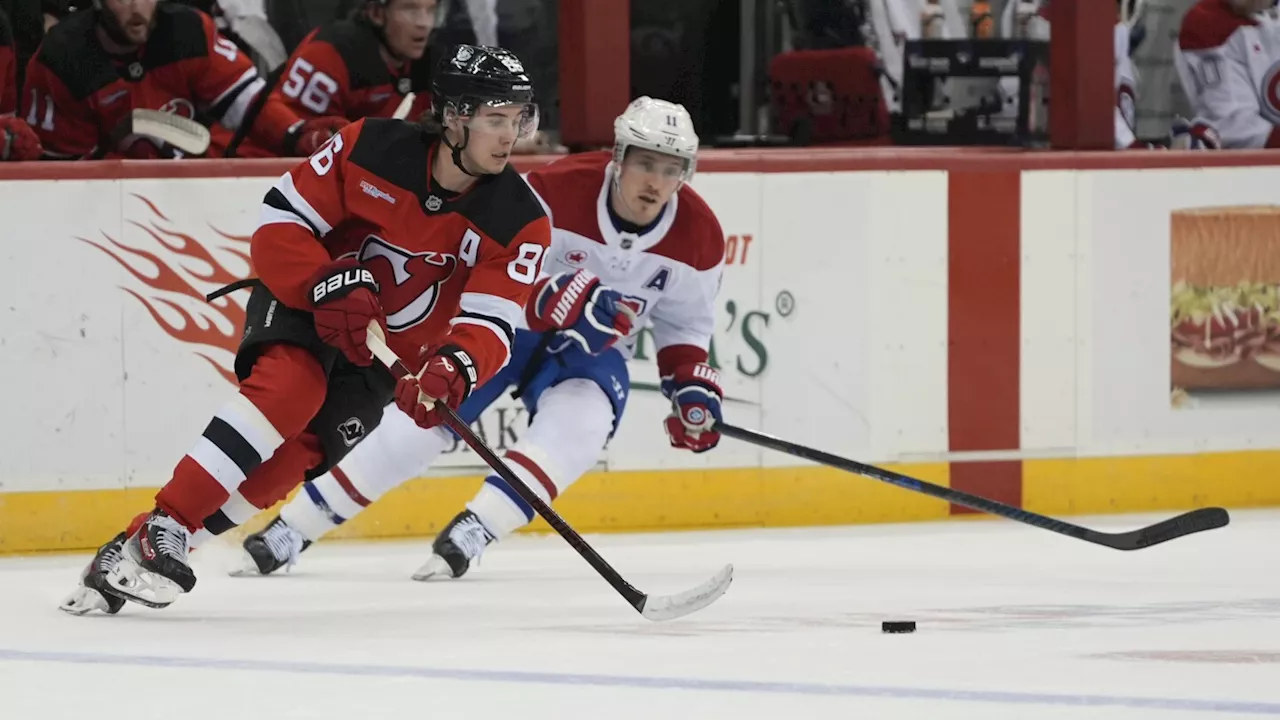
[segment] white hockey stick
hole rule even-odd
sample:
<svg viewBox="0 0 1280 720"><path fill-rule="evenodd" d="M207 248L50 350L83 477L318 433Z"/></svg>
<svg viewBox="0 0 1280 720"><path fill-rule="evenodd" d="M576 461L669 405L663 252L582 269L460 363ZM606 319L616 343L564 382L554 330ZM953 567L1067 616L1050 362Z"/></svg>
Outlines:
<svg viewBox="0 0 1280 720"><path fill-rule="evenodd" d="M392 116L393 119L398 119L402 120L406 118L416 98L415 92L408 92L397 107Z"/></svg>
<svg viewBox="0 0 1280 720"><path fill-rule="evenodd" d="M560 516L532 490L446 405L440 404L437 408L444 419L445 424L467 443L493 470L559 534L620 594L644 617L653 621L664 621L690 614L708 606L725 593L733 580L733 565L727 565L710 579L695 588L669 596L651 596L636 589L615 570ZM413 375L381 338L381 330L376 323L371 323L366 342L375 357L397 377L410 377Z"/></svg>
<svg viewBox="0 0 1280 720"><path fill-rule="evenodd" d="M144 135L158 139L191 156L203 155L207 150L211 141L210 132L208 128L193 120L170 113L145 109L134 109L131 114L131 134Z"/></svg>

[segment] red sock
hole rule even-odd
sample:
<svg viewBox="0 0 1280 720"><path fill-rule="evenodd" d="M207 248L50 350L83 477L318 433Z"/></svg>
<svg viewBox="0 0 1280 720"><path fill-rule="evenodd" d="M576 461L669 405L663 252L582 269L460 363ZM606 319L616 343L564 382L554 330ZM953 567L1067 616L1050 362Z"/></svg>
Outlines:
<svg viewBox="0 0 1280 720"><path fill-rule="evenodd" d="M303 482L306 471L321 464L324 458L319 440L313 433L305 432L284 444L269 460L265 462L240 486L239 491L248 502L259 509L266 509L283 499L295 487Z"/></svg>

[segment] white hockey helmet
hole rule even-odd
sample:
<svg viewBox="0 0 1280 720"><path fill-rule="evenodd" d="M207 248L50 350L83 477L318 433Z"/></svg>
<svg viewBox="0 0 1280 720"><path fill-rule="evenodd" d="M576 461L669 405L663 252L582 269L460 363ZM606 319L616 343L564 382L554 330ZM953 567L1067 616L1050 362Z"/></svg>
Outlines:
<svg viewBox="0 0 1280 720"><path fill-rule="evenodd" d="M619 169L628 149L632 147L642 148L677 157L685 161L685 170L681 178L682 183L690 181L695 171L699 141L689 112L681 105L643 95L631 102L627 108L615 121L615 142L613 152L614 167Z"/></svg>

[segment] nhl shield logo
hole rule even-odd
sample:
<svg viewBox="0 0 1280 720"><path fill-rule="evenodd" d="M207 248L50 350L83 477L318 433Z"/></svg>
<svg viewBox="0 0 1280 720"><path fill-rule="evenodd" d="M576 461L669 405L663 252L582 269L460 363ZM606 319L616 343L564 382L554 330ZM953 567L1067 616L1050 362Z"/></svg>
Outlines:
<svg viewBox="0 0 1280 720"><path fill-rule="evenodd" d="M365 435L365 428L361 420L356 417L350 417L338 426L338 431L344 443L348 447L352 447L358 443Z"/></svg>
<svg viewBox="0 0 1280 720"><path fill-rule="evenodd" d="M406 95L411 90L412 84L410 78L399 78L397 85L397 89L401 95Z"/></svg>
<svg viewBox="0 0 1280 720"><path fill-rule="evenodd" d="M433 194L426 199L424 206L428 212L437 212L443 207L443 200L438 196Z"/></svg>
<svg viewBox="0 0 1280 720"><path fill-rule="evenodd" d="M141 79L144 74L144 70L143 65L139 62L133 62L127 66L127 71L129 79L136 81Z"/></svg>

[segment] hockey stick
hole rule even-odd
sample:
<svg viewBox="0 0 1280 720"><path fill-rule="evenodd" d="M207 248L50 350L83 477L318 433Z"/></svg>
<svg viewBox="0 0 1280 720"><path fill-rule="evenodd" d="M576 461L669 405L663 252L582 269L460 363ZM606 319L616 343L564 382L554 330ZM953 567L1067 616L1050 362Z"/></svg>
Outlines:
<svg viewBox="0 0 1280 720"><path fill-rule="evenodd" d="M143 109L132 110L132 132L159 139L191 156L200 156L206 152L211 142L211 135L208 128L193 120L170 113Z"/></svg>
<svg viewBox="0 0 1280 720"><path fill-rule="evenodd" d="M399 104L391 117L395 119L403 120L407 118L409 112L416 98L416 94L412 92L407 93Z"/></svg>
<svg viewBox="0 0 1280 720"><path fill-rule="evenodd" d="M284 74L290 63L287 61L274 69L265 79L264 87L260 90L246 110L239 125L234 132L223 153L223 158L236 158L239 147L247 137L250 130L268 101L269 97Z"/></svg>
<svg viewBox="0 0 1280 720"><path fill-rule="evenodd" d="M211 142L211 135L208 128L196 121L171 113L148 109L134 109L112 132L110 141L101 145L90 155L89 159L100 159L116 147L119 141L131 135L143 135L163 142L190 156L200 156L206 152Z"/></svg>
<svg viewBox="0 0 1280 720"><path fill-rule="evenodd" d="M490 467L562 537L629 603L644 617L653 621L664 621L690 614L708 606L726 592L733 579L733 565L727 565L709 580L696 587L678 594L663 596L652 596L640 591L630 584L599 555L593 548L546 503L535 493L446 405L439 403L438 408L447 426L466 442ZM398 378L413 375L371 327L367 343L374 356Z"/></svg>
<svg viewBox="0 0 1280 720"><path fill-rule="evenodd" d="M1142 549L1187 535L1227 526L1230 517L1225 509L1215 507L1198 509L1137 530L1121 533L1104 533L1055 519L975 495L933 484L884 469L861 463L797 444L763 433L717 422L714 430L729 437L884 482L970 508L1109 548L1127 551Z"/></svg>

